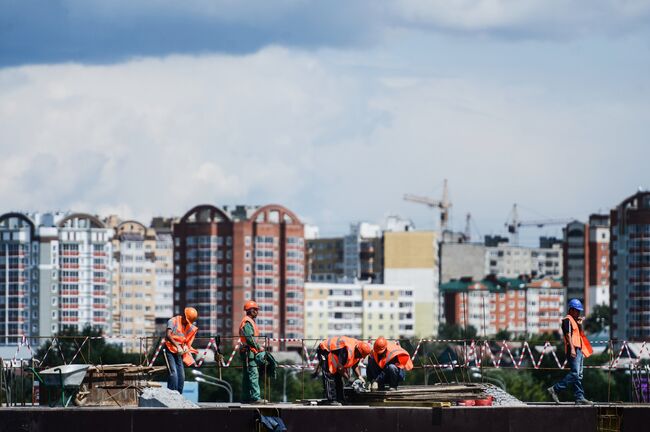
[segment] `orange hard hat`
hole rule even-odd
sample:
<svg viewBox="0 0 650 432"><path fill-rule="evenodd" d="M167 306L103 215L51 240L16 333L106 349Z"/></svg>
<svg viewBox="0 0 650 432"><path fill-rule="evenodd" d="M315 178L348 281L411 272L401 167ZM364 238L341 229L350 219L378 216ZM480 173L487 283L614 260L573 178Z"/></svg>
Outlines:
<svg viewBox="0 0 650 432"><path fill-rule="evenodd" d="M366 357L367 356L371 353L372 349L369 343L363 342L359 342L356 347L362 356L362 357Z"/></svg>
<svg viewBox="0 0 650 432"><path fill-rule="evenodd" d="M198 314L198 313L196 309L192 307L187 307L184 309L184 313L186 320L192 323L197 320Z"/></svg>
<svg viewBox="0 0 650 432"><path fill-rule="evenodd" d="M384 337L380 337L375 340L373 348L374 352L378 354L381 354L386 351L387 347L387 341Z"/></svg>
<svg viewBox="0 0 650 432"><path fill-rule="evenodd" d="M259 311L259 307L258 305L255 301L251 300L248 300L244 305L244 310L247 311L251 309L258 309Z"/></svg>

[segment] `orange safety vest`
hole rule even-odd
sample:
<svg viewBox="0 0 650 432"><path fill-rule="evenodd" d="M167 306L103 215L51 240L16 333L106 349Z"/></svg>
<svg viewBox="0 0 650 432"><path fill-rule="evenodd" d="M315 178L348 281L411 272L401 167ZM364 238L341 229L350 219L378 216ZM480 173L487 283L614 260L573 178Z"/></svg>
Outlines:
<svg viewBox="0 0 650 432"><path fill-rule="evenodd" d="M186 366L190 366L195 363L194 359L191 354L195 353L199 352L191 346L199 329L190 323L187 327L183 327L182 316L176 316L171 319L171 338L181 346L189 350L190 351L183 354L183 362ZM173 353L178 353L176 346L167 339L165 343L168 350Z"/></svg>
<svg viewBox="0 0 650 432"><path fill-rule="evenodd" d="M250 323L253 327L254 333L254 337L259 337L259 331L257 326L254 320L246 314L242 320L240 324L239 331L241 347L242 350L248 347L253 353L257 354L259 352L256 348L247 345L246 337L245 337L243 332L245 327L246 323Z"/></svg>
<svg viewBox="0 0 650 432"><path fill-rule="evenodd" d="M329 352L327 359L329 372L333 374L349 368L353 368L359 363L360 359L355 359L354 354L355 348L359 341L353 338L345 336L340 336L338 337L332 337L323 341L318 345L321 349ZM341 363L337 354L332 351L344 349L347 351L347 360L345 364Z"/></svg>
<svg viewBox="0 0 650 432"><path fill-rule="evenodd" d="M396 366L401 369L409 370L413 369L413 365L410 356L407 351L398 345L394 343L388 342L387 347L386 353L381 359L379 356L373 349L372 353L373 357L378 366L382 369L394 359L397 358Z"/></svg>
<svg viewBox="0 0 650 432"><path fill-rule="evenodd" d="M570 325L571 335L570 335L572 343L575 348L580 348L585 358L589 357L593 353L593 349L589 341L585 335L582 329L575 320L572 316L567 314L566 318L568 318ZM570 351L570 347L567 343L565 338L565 350L568 354Z"/></svg>

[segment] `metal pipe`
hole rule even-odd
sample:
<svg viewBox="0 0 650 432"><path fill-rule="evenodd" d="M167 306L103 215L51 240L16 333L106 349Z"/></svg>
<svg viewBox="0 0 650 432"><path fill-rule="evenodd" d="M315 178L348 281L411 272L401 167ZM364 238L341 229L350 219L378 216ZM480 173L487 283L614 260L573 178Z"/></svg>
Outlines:
<svg viewBox="0 0 650 432"><path fill-rule="evenodd" d="M216 383L211 382L202 378L203 377L197 377L198 378L195 378L196 382L202 383L213 386L223 389L228 392L229 396L229 402L232 403L233 401L233 395L231 389L230 389L224 385Z"/></svg>

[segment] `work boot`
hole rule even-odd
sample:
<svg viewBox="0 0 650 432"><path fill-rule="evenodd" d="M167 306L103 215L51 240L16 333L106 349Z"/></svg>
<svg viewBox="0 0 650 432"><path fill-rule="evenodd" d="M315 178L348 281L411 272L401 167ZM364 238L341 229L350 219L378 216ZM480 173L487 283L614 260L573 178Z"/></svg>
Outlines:
<svg viewBox="0 0 650 432"><path fill-rule="evenodd" d="M337 401L331 401L327 404L330 406L342 406L342 403Z"/></svg>
<svg viewBox="0 0 650 432"><path fill-rule="evenodd" d="M267 404L268 402L267 400L263 399L259 399L257 400L252 402L249 404L258 405L263 404Z"/></svg>
<svg viewBox="0 0 650 432"><path fill-rule="evenodd" d="M553 400L556 404L560 404L560 401L555 391L553 386L552 386L547 389L547 390Z"/></svg>
<svg viewBox="0 0 650 432"><path fill-rule="evenodd" d="M583 398L575 401L575 404L578 405L593 405L593 402L588 400L584 398Z"/></svg>
<svg viewBox="0 0 650 432"><path fill-rule="evenodd" d="M398 389L395 387L389 387L388 386L387 391L393 392L391 391L395 391Z"/></svg>

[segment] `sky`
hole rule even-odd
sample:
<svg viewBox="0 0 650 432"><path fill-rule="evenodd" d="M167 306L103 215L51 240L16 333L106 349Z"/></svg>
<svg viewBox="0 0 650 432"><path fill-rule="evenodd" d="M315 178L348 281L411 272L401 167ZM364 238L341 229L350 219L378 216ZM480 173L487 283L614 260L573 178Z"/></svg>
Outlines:
<svg viewBox="0 0 650 432"><path fill-rule="evenodd" d="M462 231L467 213L472 213L472 236L503 233L513 202L518 204L521 219L585 219L590 213L605 212L642 187L650 187L650 0L331 0L327 2L300 0L173 0L51 0L0 0L0 212L67 209L103 215L114 213L146 221L154 215L182 215L196 204L230 205L279 203L293 210L305 222L319 226L322 235L343 234L354 221L380 222L389 214L412 219L419 229L437 228L438 212L401 199L406 192L440 199L443 179L448 179L452 204L452 227ZM533 242L538 235L560 235L560 226L522 231L522 242Z"/></svg>

